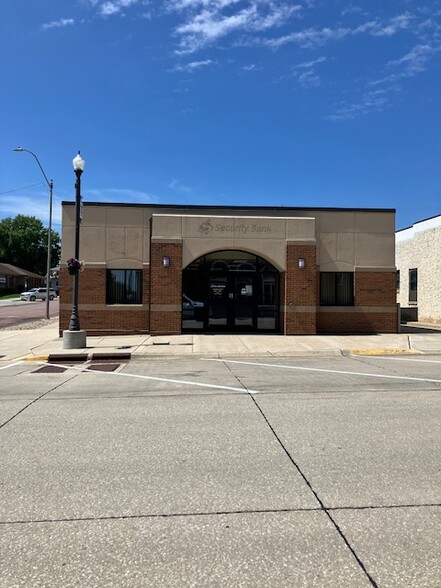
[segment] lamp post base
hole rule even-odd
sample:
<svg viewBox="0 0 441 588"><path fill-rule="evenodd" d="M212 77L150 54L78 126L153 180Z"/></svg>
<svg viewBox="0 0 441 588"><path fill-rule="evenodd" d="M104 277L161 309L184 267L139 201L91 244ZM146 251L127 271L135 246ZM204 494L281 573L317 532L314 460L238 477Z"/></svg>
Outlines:
<svg viewBox="0 0 441 588"><path fill-rule="evenodd" d="M75 349L86 348L86 331L82 330L76 331L63 330L63 349Z"/></svg>

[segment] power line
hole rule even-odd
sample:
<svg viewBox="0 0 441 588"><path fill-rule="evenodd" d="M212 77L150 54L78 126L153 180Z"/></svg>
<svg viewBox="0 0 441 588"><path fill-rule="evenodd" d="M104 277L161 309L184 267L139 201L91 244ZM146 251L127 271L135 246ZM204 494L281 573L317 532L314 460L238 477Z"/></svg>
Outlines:
<svg viewBox="0 0 441 588"><path fill-rule="evenodd" d="M45 184L42 182L39 183L30 185L19 188L16 189L3 192L0 192L0 195L3 195L13 193L22 190L30 188L40 186Z"/></svg>

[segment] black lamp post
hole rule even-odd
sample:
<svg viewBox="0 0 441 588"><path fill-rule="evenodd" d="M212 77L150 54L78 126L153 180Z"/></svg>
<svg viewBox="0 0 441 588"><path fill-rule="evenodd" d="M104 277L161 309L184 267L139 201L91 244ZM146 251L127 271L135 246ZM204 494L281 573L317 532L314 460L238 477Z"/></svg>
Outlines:
<svg viewBox="0 0 441 588"><path fill-rule="evenodd" d="M47 243L47 257L46 280L46 289L47 287L46 295L46 318L50 319L49 306L50 282L51 254L51 242L52 220L52 210L53 188L53 181L52 179L49 181L38 158L36 154L29 150L21 147L17 147L12 150L18 152L24 152L28 153L34 157L40 169L49 188L49 221Z"/></svg>
<svg viewBox="0 0 441 588"><path fill-rule="evenodd" d="M80 226L81 198L81 176L85 166L85 161L78 152L77 156L73 160L73 166L76 177L76 181L75 186L76 190L75 209L75 235L74 256L75 260L79 261L79 248ZM73 272L73 301L72 312L69 325L69 331L80 331L80 326L78 308L79 275L79 268L77 265Z"/></svg>

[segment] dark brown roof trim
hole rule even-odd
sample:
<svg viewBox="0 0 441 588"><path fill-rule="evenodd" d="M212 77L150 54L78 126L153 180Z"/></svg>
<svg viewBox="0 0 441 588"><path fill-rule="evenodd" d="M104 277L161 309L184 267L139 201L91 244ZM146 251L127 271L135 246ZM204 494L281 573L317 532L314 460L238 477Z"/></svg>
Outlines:
<svg viewBox="0 0 441 588"><path fill-rule="evenodd" d="M332 211L376 212L385 212L396 213L396 208L377 208L335 207L311 207L305 206L301 207L279 206L242 206L234 205L230 206L226 205L192 205L158 204L117 203L113 202L83 202L83 205L86 206L129 207L176 209L183 210L199 210L203 209L216 210L274 210L287 211L291 210ZM74 201L62 201L62 205L75 205Z"/></svg>

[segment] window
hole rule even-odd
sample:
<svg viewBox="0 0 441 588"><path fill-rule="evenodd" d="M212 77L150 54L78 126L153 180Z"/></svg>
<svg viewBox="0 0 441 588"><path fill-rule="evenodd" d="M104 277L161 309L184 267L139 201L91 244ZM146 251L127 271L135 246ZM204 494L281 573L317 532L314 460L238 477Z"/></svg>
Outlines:
<svg viewBox="0 0 441 588"><path fill-rule="evenodd" d="M400 270L397 270L396 273L396 287L397 291L400 291Z"/></svg>
<svg viewBox="0 0 441 588"><path fill-rule="evenodd" d="M418 275L418 270L416 269L409 269L409 302L417 302L417 295Z"/></svg>
<svg viewBox="0 0 441 588"><path fill-rule="evenodd" d="M320 272L320 305L325 306L352 306L354 303L354 297L353 293L354 287L354 274L351 272Z"/></svg>
<svg viewBox="0 0 441 588"><path fill-rule="evenodd" d="M107 291L106 304L142 304L142 270L118 270L112 269L107 271Z"/></svg>

